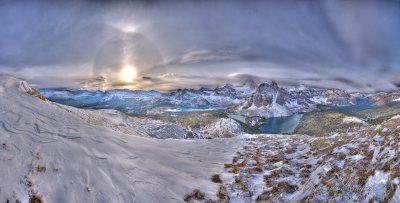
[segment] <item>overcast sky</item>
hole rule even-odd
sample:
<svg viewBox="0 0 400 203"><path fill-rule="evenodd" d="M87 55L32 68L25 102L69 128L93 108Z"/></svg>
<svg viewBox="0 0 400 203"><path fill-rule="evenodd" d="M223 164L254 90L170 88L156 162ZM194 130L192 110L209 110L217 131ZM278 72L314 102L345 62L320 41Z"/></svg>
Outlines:
<svg viewBox="0 0 400 203"><path fill-rule="evenodd" d="M214 86L229 82L239 83L251 78L258 81L276 80L281 84L304 84L323 87L337 87L365 91L396 89L400 82L400 1L359 1L343 0L309 1L303 0L281 1L136 1L93 1L0 1L0 71L16 75L24 78L40 87L65 87L84 88L97 87L102 81L92 79L102 75L107 77L107 88L129 87L133 89L159 89L164 90L188 87ZM138 78L129 84L121 83L117 78L127 56L129 63L138 70Z"/></svg>

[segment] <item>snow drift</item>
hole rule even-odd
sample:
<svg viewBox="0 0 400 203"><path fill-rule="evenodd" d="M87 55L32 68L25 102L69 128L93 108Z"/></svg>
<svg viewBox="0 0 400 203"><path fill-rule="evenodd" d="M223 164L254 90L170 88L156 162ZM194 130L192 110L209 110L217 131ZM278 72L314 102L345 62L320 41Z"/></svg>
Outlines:
<svg viewBox="0 0 400 203"><path fill-rule="evenodd" d="M40 95L24 81L5 75L0 75L0 166L1 181L0 186L0 202L12 201L27 202L35 198L39 198L45 202L181 202L183 195L197 187L209 194L214 194L218 186L210 181L210 176L221 171L224 162L230 160L232 155L240 148L242 142L238 139L187 140L163 140L140 137L122 133L109 127L91 124L76 114L72 113L71 107L65 108L61 105L39 99ZM95 119L102 115L86 111L87 116Z"/></svg>

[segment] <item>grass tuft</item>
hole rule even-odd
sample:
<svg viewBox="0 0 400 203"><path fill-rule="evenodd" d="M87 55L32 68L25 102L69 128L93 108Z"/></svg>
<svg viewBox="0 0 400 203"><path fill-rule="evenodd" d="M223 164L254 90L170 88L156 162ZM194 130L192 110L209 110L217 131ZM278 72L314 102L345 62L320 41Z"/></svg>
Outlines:
<svg viewBox="0 0 400 203"><path fill-rule="evenodd" d="M214 174L214 176L213 174L211 178L212 182L217 183L222 183L222 181L219 175L218 174Z"/></svg>

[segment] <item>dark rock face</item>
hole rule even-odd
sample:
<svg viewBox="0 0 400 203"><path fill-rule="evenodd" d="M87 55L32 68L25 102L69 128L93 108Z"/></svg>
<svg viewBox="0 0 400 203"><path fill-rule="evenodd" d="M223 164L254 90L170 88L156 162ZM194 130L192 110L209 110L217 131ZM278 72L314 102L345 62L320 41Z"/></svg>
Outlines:
<svg viewBox="0 0 400 203"><path fill-rule="evenodd" d="M274 104L275 103L280 105L284 105L285 103L285 92L283 89L279 88L276 82L271 82L270 84L266 83L263 83L258 86L255 92L249 99L246 106L243 108L249 108L253 104L257 107L259 108L263 106L270 106Z"/></svg>

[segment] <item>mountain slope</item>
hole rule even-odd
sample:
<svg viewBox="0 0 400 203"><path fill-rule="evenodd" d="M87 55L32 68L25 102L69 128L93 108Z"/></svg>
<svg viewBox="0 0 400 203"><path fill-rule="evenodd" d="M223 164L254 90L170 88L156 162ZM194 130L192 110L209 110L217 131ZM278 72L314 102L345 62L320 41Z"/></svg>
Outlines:
<svg viewBox="0 0 400 203"><path fill-rule="evenodd" d="M377 124L366 123L355 117L345 116L339 113L330 113L326 115L319 115L317 119L306 119L317 125L324 125L328 127L338 127L335 134L328 136L318 136L318 129L313 136L303 135L252 135L239 153L230 162L225 164L226 170L222 177L233 176L228 179L223 179L217 196L224 202L256 202L260 203L279 202L363 202L383 202L396 203L400 202L400 115L393 116ZM328 119L333 126L321 123L321 120L334 116ZM357 123L361 125L350 126L345 123ZM337 122L344 126L336 125Z"/></svg>
<svg viewBox="0 0 400 203"><path fill-rule="evenodd" d="M24 81L5 75L0 75L0 166L0 172L2 179L0 186L0 202L14 201L27 202L37 197L45 202L182 202L183 195L198 187L209 194L213 194L218 187L209 180L211 174L222 171L221 163L226 162L241 145L241 141L237 139L191 140L162 140L138 137L133 135L124 134L106 127L90 124L66 108L48 101L44 101L27 93L34 90Z"/></svg>

